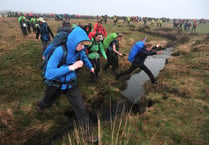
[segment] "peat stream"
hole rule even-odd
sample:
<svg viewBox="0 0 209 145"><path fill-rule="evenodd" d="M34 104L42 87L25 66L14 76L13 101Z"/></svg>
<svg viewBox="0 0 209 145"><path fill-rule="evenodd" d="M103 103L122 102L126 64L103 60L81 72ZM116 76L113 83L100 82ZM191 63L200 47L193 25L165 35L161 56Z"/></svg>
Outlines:
<svg viewBox="0 0 209 145"><path fill-rule="evenodd" d="M138 72L140 73L133 74L129 80L127 82L127 87L126 89L121 91L122 95L130 101L130 102L137 103L145 93L145 91L143 87L143 85L149 78L147 74L143 71ZM166 60L170 56L172 52L172 48L166 48L161 55L157 55L149 56L148 57L145 61L145 65L150 69L154 76L155 77L157 77L161 69L162 70L164 68Z"/></svg>

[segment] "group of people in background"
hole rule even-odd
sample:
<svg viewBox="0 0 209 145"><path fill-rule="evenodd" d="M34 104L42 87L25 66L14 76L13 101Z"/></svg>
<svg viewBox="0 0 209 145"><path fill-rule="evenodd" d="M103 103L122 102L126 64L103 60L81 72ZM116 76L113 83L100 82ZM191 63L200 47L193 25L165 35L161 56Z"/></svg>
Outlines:
<svg viewBox="0 0 209 145"><path fill-rule="evenodd" d="M180 19L178 20L174 20L173 23L173 28L177 29L177 30L181 31L185 30L186 31L190 31L190 27L192 32L193 30L193 32L197 30L196 29L198 25L196 18L195 20L194 18L193 23L188 20Z"/></svg>

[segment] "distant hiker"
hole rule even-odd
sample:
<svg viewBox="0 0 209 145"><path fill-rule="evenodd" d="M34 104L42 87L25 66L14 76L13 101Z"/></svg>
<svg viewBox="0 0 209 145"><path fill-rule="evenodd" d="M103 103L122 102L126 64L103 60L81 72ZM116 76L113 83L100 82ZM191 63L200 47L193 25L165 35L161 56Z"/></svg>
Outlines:
<svg viewBox="0 0 209 145"><path fill-rule="evenodd" d="M88 36L91 31L92 33L92 23L87 23L89 24L80 26L87 34Z"/></svg>
<svg viewBox="0 0 209 145"><path fill-rule="evenodd" d="M147 21L145 16L144 18L143 16L143 25L146 26Z"/></svg>
<svg viewBox="0 0 209 145"><path fill-rule="evenodd" d="M102 37L103 37L101 33L97 32L96 33L92 39L91 41L92 43L91 45L87 47L88 53L88 57L92 64L95 69L95 73L93 73L91 72L90 76L91 80L90 81L94 83L95 81L96 83L96 77L97 79L100 69L100 53L102 54L106 61L107 59L107 57L105 52L104 49L103 45L101 41Z"/></svg>
<svg viewBox="0 0 209 145"><path fill-rule="evenodd" d="M62 31L69 33L72 31L71 25L70 22L65 21L61 24L64 26L58 27L57 32L58 33Z"/></svg>
<svg viewBox="0 0 209 145"><path fill-rule="evenodd" d="M104 27L102 25L101 21L98 21L98 23L95 23L93 30L94 32L98 32L102 34L104 38L107 37L106 31Z"/></svg>
<svg viewBox="0 0 209 145"><path fill-rule="evenodd" d="M30 22L32 26L33 32L36 33L37 28L39 25L39 21L37 17L33 17L35 18L31 18L30 21Z"/></svg>
<svg viewBox="0 0 209 145"><path fill-rule="evenodd" d="M108 57L107 62L104 67L103 70L107 70L111 64L112 68L112 71L115 72L117 68L118 70L119 68L118 59L118 55L121 56L123 56L123 54L119 52L119 40L120 42L123 38L123 34L121 33L119 33L115 39L112 40L114 41L111 41L106 51L107 57L107 59Z"/></svg>
<svg viewBox="0 0 209 145"><path fill-rule="evenodd" d="M198 24L196 20L194 20L193 23L191 31L196 31L197 26Z"/></svg>
<svg viewBox="0 0 209 145"><path fill-rule="evenodd" d="M179 24L178 27L179 32L180 31L184 30L183 29L184 20L181 20L177 23Z"/></svg>
<svg viewBox="0 0 209 145"><path fill-rule="evenodd" d="M127 18L128 25L130 25L131 19L130 15L129 17L128 15Z"/></svg>
<svg viewBox="0 0 209 145"><path fill-rule="evenodd" d="M92 31L92 23L88 23L88 24L84 26L84 30L86 31L87 35Z"/></svg>
<svg viewBox="0 0 209 145"><path fill-rule="evenodd" d="M118 18L115 14L113 17L113 24L116 25L118 20Z"/></svg>
<svg viewBox="0 0 209 145"><path fill-rule="evenodd" d="M39 20L39 27L37 27L36 36L36 40L40 39L39 38L39 34L40 36L40 38L42 42L43 50L44 51L50 43L51 41L50 34L53 39L54 37L54 36L50 28L46 22L45 22L44 18L40 17Z"/></svg>
<svg viewBox="0 0 209 145"><path fill-rule="evenodd" d="M57 34L54 38L53 40L47 47L44 51L43 56L44 63L42 67L43 67L43 69L46 67L45 64L46 61L49 61L44 59L47 58L48 58L54 50L52 49L55 49L57 46L65 44L67 40L67 36L72 32L72 27L71 29L70 24L66 23L65 24L65 25L61 27L60 26L57 30Z"/></svg>
<svg viewBox="0 0 209 145"><path fill-rule="evenodd" d="M23 15L19 17L18 20L18 21L20 25L20 27L24 37L27 36L27 27L26 20L24 15Z"/></svg>
<svg viewBox="0 0 209 145"><path fill-rule="evenodd" d="M29 28L31 28L31 24L29 19L26 20L27 30L29 34L31 33L31 29Z"/></svg>
<svg viewBox="0 0 209 145"><path fill-rule="evenodd" d="M104 22L106 25L107 21L108 16L106 14L104 17Z"/></svg>
<svg viewBox="0 0 209 145"><path fill-rule="evenodd" d="M153 18L151 21L151 25L154 25L155 21Z"/></svg>
<svg viewBox="0 0 209 145"><path fill-rule="evenodd" d="M131 50L129 54L128 60L132 63L129 69L125 71L119 72L121 73L116 74L116 79L118 79L122 76L128 74L129 74L135 70L135 69L139 67L141 69L148 75L151 80L152 83L155 84L157 83L152 73L146 66L144 63L146 58L150 55L161 54L162 52L163 51L155 52L157 51L152 51L153 47L151 44L146 44L144 40L142 41L137 41L131 49ZM154 47L158 47L161 45L159 44Z"/></svg>
<svg viewBox="0 0 209 145"><path fill-rule="evenodd" d="M77 84L77 79L76 70L82 67L84 63L91 71L92 72L94 72L94 68L92 66L85 53L84 46L85 45L91 45L91 43L89 39L84 30L79 27L77 27L73 29L73 30L68 36L66 44L67 54L65 55L67 55L65 63L60 66L60 61L61 61L64 54L63 46L58 46L53 53L48 62L45 75L46 82L47 86L45 94L45 96L38 101L38 111L42 113L44 109L47 108L53 104L57 98L61 96L61 94L65 94L72 106L72 108L75 113L79 125L83 125L86 130L89 126L89 118L87 110L85 106Z"/></svg>

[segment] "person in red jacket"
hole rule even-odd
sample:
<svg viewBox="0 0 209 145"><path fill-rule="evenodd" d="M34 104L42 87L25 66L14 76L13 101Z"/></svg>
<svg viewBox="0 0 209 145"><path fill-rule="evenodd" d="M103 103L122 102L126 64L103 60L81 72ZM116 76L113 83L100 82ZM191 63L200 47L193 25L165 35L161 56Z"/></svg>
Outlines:
<svg viewBox="0 0 209 145"><path fill-rule="evenodd" d="M98 23L95 23L93 30L94 32L98 32L102 34L104 36L102 37L107 37L107 34L104 27L102 25L101 21L98 21Z"/></svg>

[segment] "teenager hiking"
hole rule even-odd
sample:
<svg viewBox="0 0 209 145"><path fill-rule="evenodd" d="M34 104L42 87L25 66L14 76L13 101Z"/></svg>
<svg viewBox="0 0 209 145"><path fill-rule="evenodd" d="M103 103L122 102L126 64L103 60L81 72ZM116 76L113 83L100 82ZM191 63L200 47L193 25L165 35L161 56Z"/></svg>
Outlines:
<svg viewBox="0 0 209 145"><path fill-rule="evenodd" d="M102 26L102 22L100 21L99 20L97 24L96 22L93 28L93 31L96 32L98 32L102 34L104 38L107 37L106 31L104 27Z"/></svg>
<svg viewBox="0 0 209 145"><path fill-rule="evenodd" d="M196 31L197 26L198 24L196 20L193 20L193 23L191 31Z"/></svg>
<svg viewBox="0 0 209 145"><path fill-rule="evenodd" d="M107 57L103 47L103 45L101 41L102 37L103 37L101 33L97 32L96 33L92 39L91 41L92 43L93 44L87 47L88 53L88 57L92 64L95 69L95 73L92 73L91 71L90 78L90 82L95 83L96 81L96 77L97 79L100 69L100 53L102 54L106 61L107 59Z"/></svg>
<svg viewBox="0 0 209 145"><path fill-rule="evenodd" d="M118 18L115 14L113 17L113 25L116 26L118 19Z"/></svg>
<svg viewBox="0 0 209 145"><path fill-rule="evenodd" d="M92 23L88 23L87 25L82 26L82 27L85 31L87 34L88 36L89 34L92 30ZM90 40L91 40L91 39L90 38Z"/></svg>
<svg viewBox="0 0 209 145"><path fill-rule="evenodd" d="M51 41L50 34L53 39L54 37L54 36L50 28L46 22L45 22L44 18L40 17L39 20L39 26L37 27L36 34L36 41L38 41L40 35L41 43L42 41L43 51L44 51L50 43Z"/></svg>
<svg viewBox="0 0 209 145"><path fill-rule="evenodd" d="M57 33L57 34L54 38L53 40L44 51L42 59L43 59L43 64L41 68L42 70L42 75L44 75L46 70L46 66L48 62L49 59L53 53L57 46L58 47L60 45L65 45L66 42L69 34L70 32L71 34L72 30L69 24L69 27L68 25L64 25L64 26L58 28ZM66 58L65 59L66 55L66 52L64 52L65 55L63 57L62 62L64 58L65 60Z"/></svg>
<svg viewBox="0 0 209 145"><path fill-rule="evenodd" d="M39 25L39 21L37 17L36 16L32 18L31 17L30 22L32 26L33 32L36 33L37 28Z"/></svg>
<svg viewBox="0 0 209 145"><path fill-rule="evenodd" d="M105 50L107 49L112 41L117 38L119 33L112 33L108 35L103 41L103 45Z"/></svg>
<svg viewBox="0 0 209 145"><path fill-rule="evenodd" d="M26 20L27 30L29 34L31 33L31 29L29 28L31 28L31 24L29 19Z"/></svg>
<svg viewBox="0 0 209 145"><path fill-rule="evenodd" d="M62 31L69 33L72 31L71 25L70 22L64 21L63 20L62 26L57 28L57 33L58 33Z"/></svg>
<svg viewBox="0 0 209 145"><path fill-rule="evenodd" d="M106 53L108 60L107 58L107 63L105 65L103 69L104 70L106 71L109 67L111 64L112 68L112 71L115 72L117 68L118 69L119 68L118 63L118 55L121 56L123 56L123 54L119 52L119 40L120 42L123 38L123 34L121 33L119 33L115 39L111 42L110 43L106 51Z"/></svg>
<svg viewBox="0 0 209 145"><path fill-rule="evenodd" d="M73 29L73 30L68 36L67 43L66 41L67 56L64 64L60 65L60 63L63 57L64 53L64 48L62 48L66 46L58 46L53 53L48 62L46 69L45 77L47 86L45 93L45 96L38 101L38 110L39 112L43 112L45 108L46 108L50 107L61 94L65 94L69 101L70 103L71 101L72 108L76 116L77 121L81 127L83 126L86 131L89 126L89 116L86 108L83 101L81 94L77 85L77 79L76 70L82 67L84 63L87 66L91 72L94 72L94 68L92 66L85 53L84 46L85 45L91 45L91 43L85 31L79 27L77 27Z"/></svg>
<svg viewBox="0 0 209 145"><path fill-rule="evenodd" d="M24 37L27 36L27 28L26 19L24 15L23 15L18 18L19 25L20 23L20 28L22 32Z"/></svg>
<svg viewBox="0 0 209 145"><path fill-rule="evenodd" d="M139 67L142 70L148 75L151 80L151 81L153 84L157 84L157 83L152 73L147 67L144 63L146 58L151 55L161 54L163 52L161 51L157 52L151 50L154 48L151 44L147 44L144 40L142 41L137 41L131 49L128 59L131 63L131 65L128 70L123 71L117 74L116 75L116 80L120 78L120 77L124 75L129 74L135 70L135 69ZM159 44L154 47L159 47L161 45Z"/></svg>

